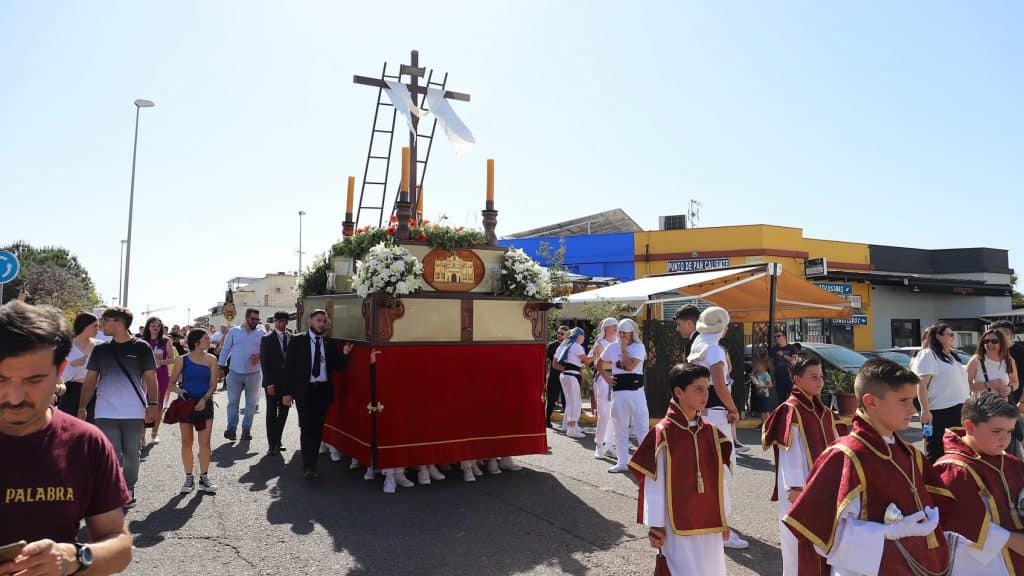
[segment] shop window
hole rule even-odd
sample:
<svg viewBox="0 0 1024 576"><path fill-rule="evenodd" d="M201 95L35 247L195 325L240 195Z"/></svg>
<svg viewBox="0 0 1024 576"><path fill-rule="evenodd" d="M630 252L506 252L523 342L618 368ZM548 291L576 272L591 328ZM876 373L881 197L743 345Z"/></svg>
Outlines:
<svg viewBox="0 0 1024 576"><path fill-rule="evenodd" d="M891 319L891 326L892 346L897 347L920 346L921 342L921 331L919 319Z"/></svg>

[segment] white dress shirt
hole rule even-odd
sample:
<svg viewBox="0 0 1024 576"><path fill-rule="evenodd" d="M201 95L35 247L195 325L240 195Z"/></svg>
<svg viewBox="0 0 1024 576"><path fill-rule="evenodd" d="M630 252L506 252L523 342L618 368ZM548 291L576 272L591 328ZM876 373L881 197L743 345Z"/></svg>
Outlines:
<svg viewBox="0 0 1024 576"><path fill-rule="evenodd" d="M326 334L319 335L309 329L308 333L310 338L311 369L313 359L316 357L316 352L317 338L319 338L320 352L320 372L319 376L314 377L311 370L311 382L327 382L328 378L325 349Z"/></svg>

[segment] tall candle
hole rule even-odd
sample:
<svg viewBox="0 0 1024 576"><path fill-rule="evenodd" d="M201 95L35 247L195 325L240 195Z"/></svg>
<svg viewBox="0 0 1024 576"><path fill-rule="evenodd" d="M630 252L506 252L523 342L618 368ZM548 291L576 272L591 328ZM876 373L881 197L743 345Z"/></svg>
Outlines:
<svg viewBox="0 0 1024 576"><path fill-rule="evenodd" d="M487 202L493 203L494 199L494 159L487 159L487 187L486 198Z"/></svg>
<svg viewBox="0 0 1024 576"><path fill-rule="evenodd" d="M347 187L346 210L346 214L352 215L353 211L354 191L355 179L354 175L348 177Z"/></svg>
<svg viewBox="0 0 1024 576"><path fill-rule="evenodd" d="M419 218L422 218L423 208L423 186L420 186L418 190L417 201L417 206L416 211Z"/></svg>
<svg viewBox="0 0 1024 576"><path fill-rule="evenodd" d="M401 179L400 192L408 194L409 189L408 186L409 164L410 156L410 149L407 147L403 147L402 150L401 175Z"/></svg>

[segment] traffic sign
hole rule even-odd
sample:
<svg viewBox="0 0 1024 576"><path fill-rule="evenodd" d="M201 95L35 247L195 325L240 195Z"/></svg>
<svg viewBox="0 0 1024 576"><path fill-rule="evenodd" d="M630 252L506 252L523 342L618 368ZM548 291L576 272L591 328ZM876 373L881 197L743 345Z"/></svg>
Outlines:
<svg viewBox="0 0 1024 576"><path fill-rule="evenodd" d="M15 254L9 251L4 250L0 250L0 284L7 283L15 279L20 269L20 264Z"/></svg>

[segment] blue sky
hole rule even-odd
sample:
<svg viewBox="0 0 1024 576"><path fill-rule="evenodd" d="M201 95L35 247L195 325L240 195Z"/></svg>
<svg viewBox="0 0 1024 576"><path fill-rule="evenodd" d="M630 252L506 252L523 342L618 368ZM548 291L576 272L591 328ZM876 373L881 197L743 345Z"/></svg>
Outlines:
<svg viewBox="0 0 1024 576"><path fill-rule="evenodd" d="M1010 249L1011 266L1024 267L1024 239L1015 229L1024 210L1022 35L1024 8L1015 2L541 2L36 2L0 0L0 197L6 209L0 240L63 245L78 254L108 302L118 291L119 241L126 233L135 98L152 99L157 107L142 111L137 174L130 305L134 308L177 306L161 314L167 322L182 322L220 301L228 278L297 269L298 210L305 210L303 244L307 253L326 250L340 233L346 176L362 176L376 91L351 83L352 74L377 75L383 62L405 62L410 49L419 49L422 63L450 73L450 88L473 93L473 102L452 104L477 137L476 149L457 158L444 140L437 141L425 184L426 213L435 221L444 213L456 224L478 225L484 193L485 158L496 158L499 235L619 206L646 228L656 228L658 215L682 213L690 197L704 202L700 226L763 223L803 227L806 236L927 248L985 246Z"/></svg>

